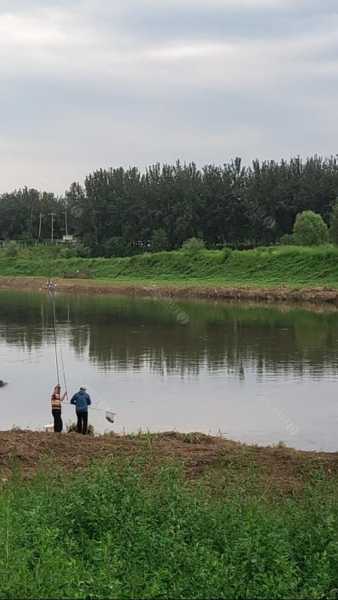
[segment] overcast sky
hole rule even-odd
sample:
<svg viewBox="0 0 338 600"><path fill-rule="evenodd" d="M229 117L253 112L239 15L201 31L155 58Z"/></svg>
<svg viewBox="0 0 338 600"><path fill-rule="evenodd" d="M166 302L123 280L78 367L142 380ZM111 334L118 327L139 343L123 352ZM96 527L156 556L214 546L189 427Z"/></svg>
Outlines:
<svg viewBox="0 0 338 600"><path fill-rule="evenodd" d="M212 162L221 163L240 155L247 164L256 159L336 154L338 147L338 0L0 0L0 106L1 124L0 147L1 164L0 193L26 185L61 193L75 180L82 181L86 174L100 167L137 165L142 169L152 162L194 161L200 165Z"/></svg>

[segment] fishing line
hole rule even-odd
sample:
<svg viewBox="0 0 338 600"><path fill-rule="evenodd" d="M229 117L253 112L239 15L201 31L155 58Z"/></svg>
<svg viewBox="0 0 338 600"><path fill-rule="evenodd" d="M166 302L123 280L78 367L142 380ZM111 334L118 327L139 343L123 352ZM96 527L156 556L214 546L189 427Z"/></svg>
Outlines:
<svg viewBox="0 0 338 600"><path fill-rule="evenodd" d="M64 388L68 399L68 394L67 383L66 374L64 366L63 355L62 346L60 346L60 355L62 370L62 374L63 376Z"/></svg>
<svg viewBox="0 0 338 600"><path fill-rule="evenodd" d="M98 406L98 405L103 404L104 404L102 400L96 392L96 389L92 387L91 389L93 390L94 397L99 398L96 402L96 406L90 405L89 409L99 412L101 412L105 414L105 418L108 422L113 423L114 423L116 414L111 408Z"/></svg>
<svg viewBox="0 0 338 600"><path fill-rule="evenodd" d="M48 282L48 293L50 298L52 302L52 315L53 325L54 341L55 359L57 379L58 385L60 385L60 368L58 355L57 338L57 329L56 312L54 291ZM95 407L91 405L90 408L95 411L104 412L106 420L111 423L114 423L116 414L112 409L106 408ZM68 395L68 390L66 374L63 357L62 346L60 346L59 350L61 367L62 371L62 375L64 386L65 391L69 400ZM98 404L101 403L99 399ZM69 405L71 405L69 401Z"/></svg>
<svg viewBox="0 0 338 600"><path fill-rule="evenodd" d="M50 290L49 291L49 297L51 298L52 302L52 315L53 327L54 339L55 361L56 366L57 382L59 386L60 384L59 363L58 358L57 345L56 324L56 318L55 301L54 297Z"/></svg>

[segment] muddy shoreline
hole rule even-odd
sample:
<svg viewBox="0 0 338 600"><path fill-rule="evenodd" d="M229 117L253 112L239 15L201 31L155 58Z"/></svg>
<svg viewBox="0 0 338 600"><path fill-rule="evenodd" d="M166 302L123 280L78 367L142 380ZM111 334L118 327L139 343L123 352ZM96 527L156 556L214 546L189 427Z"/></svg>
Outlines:
<svg viewBox="0 0 338 600"><path fill-rule="evenodd" d="M193 298L220 300L243 300L256 302L287 303L303 303L316 305L323 304L334 306L338 306L338 289L331 288L311 287L295 288L281 287L269 288L265 287L217 286L211 285L180 285L161 283L156 284L132 283L120 281L100 282L95 280L54 278L53 281L56 285L56 290L63 293L71 293L76 294L81 293L97 295L130 295L148 297L168 297L188 299ZM15 290L48 292L47 279L40 277L0 277L0 290Z"/></svg>
<svg viewBox="0 0 338 600"><path fill-rule="evenodd" d="M30 478L38 471L54 464L68 472L87 467L92 461L121 460L133 461L139 456L148 457L151 464L156 464L162 461L172 461L182 463L187 479L193 479L210 474L224 473L229 469L234 469L239 477L254 470L263 478L266 485L272 486L284 493L292 493L303 488L317 470L325 472L328 477L338 476L338 453L300 451L282 446L262 447L246 445L219 437L214 437L199 433L184 434L175 432L136 436L109 434L92 437L69 433L59 434L19 430L0 431L0 481L7 481L15 471L19 470L24 478Z"/></svg>

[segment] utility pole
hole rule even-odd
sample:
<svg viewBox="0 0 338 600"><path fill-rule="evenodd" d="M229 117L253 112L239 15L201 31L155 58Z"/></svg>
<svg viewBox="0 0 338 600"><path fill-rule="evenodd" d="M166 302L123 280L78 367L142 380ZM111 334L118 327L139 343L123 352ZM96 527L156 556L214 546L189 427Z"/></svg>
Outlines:
<svg viewBox="0 0 338 600"><path fill-rule="evenodd" d="M51 240L53 243L54 239L54 218L56 215L56 214L52 212L51 214L50 212L51 220Z"/></svg>
<svg viewBox="0 0 338 600"><path fill-rule="evenodd" d="M39 225L38 240L40 241L41 236L42 222L42 214L40 211L39 220Z"/></svg>

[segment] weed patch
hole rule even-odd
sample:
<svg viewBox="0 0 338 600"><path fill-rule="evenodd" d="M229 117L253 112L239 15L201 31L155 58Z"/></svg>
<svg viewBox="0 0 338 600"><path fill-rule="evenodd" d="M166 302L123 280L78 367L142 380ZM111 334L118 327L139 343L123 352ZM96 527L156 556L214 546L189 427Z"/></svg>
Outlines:
<svg viewBox="0 0 338 600"><path fill-rule="evenodd" d="M70 476L56 470L38 475L33 481L23 482L18 479L3 485L0 495L0 559L1 583L0 598L48 598L52 597L125 598L311 598L328 597L338 585L338 529L337 480L327 480L322 476L313 481L300 497L277 502L258 495L256 490L231 487L224 496L211 494L204 480L192 486L183 478L180 467L168 463L150 469L147 463L139 458L130 463L113 462Z"/></svg>
<svg viewBox="0 0 338 600"><path fill-rule="evenodd" d="M338 248L329 245L315 248L297 247L259 248L254 250L242 251L219 250L211 251L203 249L194 254L178 251L139 255L125 258L102 258L90 259L73 257L67 258L40 256L36 253L29 257L22 255L9 257L0 252L0 276L25 276L87 278L106 280L125 281L192 282L208 284L274 286L272 285L338 286Z"/></svg>

